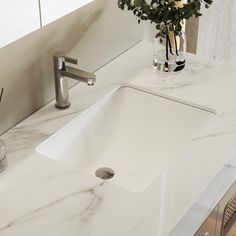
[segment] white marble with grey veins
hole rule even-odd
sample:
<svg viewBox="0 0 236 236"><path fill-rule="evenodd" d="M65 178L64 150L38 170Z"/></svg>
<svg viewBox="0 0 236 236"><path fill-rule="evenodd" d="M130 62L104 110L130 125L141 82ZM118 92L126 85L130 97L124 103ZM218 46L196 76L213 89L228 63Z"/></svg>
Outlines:
<svg viewBox="0 0 236 236"><path fill-rule="evenodd" d="M77 85L70 91L72 106L67 110L57 110L52 102L10 130L1 137L7 143L9 167L0 177L0 236L78 236L141 236L192 235L235 179L236 129L236 83L235 79L236 67L226 65L215 62L203 62L194 56L190 56L186 70L176 74L168 74L156 73L150 68L152 49L152 44L143 41L97 72L97 84L93 88L82 84ZM175 162L171 163L164 174L165 178L156 180L146 191L138 193L133 193L114 185L65 166L36 153L35 148L38 144L84 110L109 91L119 84L130 80L134 84L158 91L168 95L209 107L217 111L216 117L203 132L196 137L183 155Z"/></svg>

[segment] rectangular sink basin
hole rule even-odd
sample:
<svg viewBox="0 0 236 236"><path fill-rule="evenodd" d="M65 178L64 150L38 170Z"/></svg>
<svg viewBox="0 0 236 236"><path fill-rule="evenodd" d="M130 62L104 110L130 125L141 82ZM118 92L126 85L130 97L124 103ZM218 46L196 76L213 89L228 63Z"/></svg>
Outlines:
<svg viewBox="0 0 236 236"><path fill-rule="evenodd" d="M172 99L156 93L131 86L121 86L116 89L101 99L94 105L86 111L70 122L38 146L36 150L41 154L96 177L97 176L131 191L138 192L143 191L151 185L157 178L161 176L170 163L178 158L185 150L192 140L206 125L214 116L214 112L208 109Z"/></svg>

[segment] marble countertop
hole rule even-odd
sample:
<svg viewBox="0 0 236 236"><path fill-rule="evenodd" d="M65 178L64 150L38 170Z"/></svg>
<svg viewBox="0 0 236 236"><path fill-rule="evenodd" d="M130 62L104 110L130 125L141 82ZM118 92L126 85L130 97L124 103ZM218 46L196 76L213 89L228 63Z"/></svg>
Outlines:
<svg viewBox="0 0 236 236"><path fill-rule="evenodd" d="M20 123L0 137L6 142L8 152L7 156L9 164L7 171L0 175L0 235L9 236L47 235L54 236L72 236L76 235L85 236L131 236L158 235L189 236L193 234L236 178L236 101L235 97L236 85L236 67L217 62L200 60L195 56L189 55L187 67L184 71L174 74L156 73L151 68L152 43L141 42L96 72L97 80L96 86L90 88L84 84L77 85L70 90L70 94L72 106L67 110L57 110L54 106L54 101L50 103ZM195 138L182 156L175 162L171 163L164 174L166 178L158 179L146 191L139 193L130 192L119 187L68 167L40 155L35 150L36 146L71 120L116 86L127 82L150 89L184 100L214 109L217 113L216 117L200 135Z"/></svg>

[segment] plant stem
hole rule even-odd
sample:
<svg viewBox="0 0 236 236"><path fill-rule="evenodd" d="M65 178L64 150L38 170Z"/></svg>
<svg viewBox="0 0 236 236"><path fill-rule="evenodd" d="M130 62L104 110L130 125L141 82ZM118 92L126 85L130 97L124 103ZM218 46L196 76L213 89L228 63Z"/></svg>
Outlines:
<svg viewBox="0 0 236 236"><path fill-rule="evenodd" d="M169 33L167 34L169 49L170 47L170 52L173 56L174 55L172 51L172 47L169 35Z"/></svg>
<svg viewBox="0 0 236 236"><path fill-rule="evenodd" d="M168 34L166 37L166 60L169 60L168 51Z"/></svg>
<svg viewBox="0 0 236 236"><path fill-rule="evenodd" d="M174 34L175 47L176 51L176 55L179 56L177 44L176 35Z"/></svg>

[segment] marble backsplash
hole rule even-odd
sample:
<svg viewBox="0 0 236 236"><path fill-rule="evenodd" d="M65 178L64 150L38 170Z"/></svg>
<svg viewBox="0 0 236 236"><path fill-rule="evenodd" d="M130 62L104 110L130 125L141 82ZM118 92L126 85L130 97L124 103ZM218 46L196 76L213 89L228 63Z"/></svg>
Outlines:
<svg viewBox="0 0 236 236"><path fill-rule="evenodd" d="M200 19L199 31L198 38L198 45L197 54L206 58L217 59L226 62L232 63L236 63L236 10L236 0L214 0L212 6L208 9L203 9L203 15Z"/></svg>
<svg viewBox="0 0 236 236"><path fill-rule="evenodd" d="M76 11L17 41L5 47L0 49L0 69L1 73L0 80L0 90L4 87L4 92L0 108L0 134L4 132L52 100L54 96L53 67L52 64L52 54L56 51L64 51L69 55L79 58L79 68L93 72L138 42L142 37L142 27L138 25L135 18L127 12L118 9L116 0L96 0L90 4L81 8Z"/></svg>

